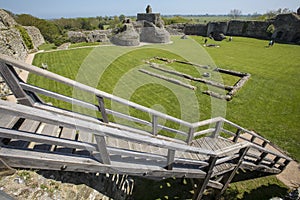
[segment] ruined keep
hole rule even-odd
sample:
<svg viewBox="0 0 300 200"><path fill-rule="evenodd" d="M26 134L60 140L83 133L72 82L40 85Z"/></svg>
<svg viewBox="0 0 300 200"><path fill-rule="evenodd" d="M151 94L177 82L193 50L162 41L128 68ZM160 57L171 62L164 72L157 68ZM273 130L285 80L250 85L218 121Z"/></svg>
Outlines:
<svg viewBox="0 0 300 200"><path fill-rule="evenodd" d="M152 8L148 5L146 9L146 13L137 13L137 21L133 22L124 20L123 28L119 29L117 33L111 38L111 42L117 45L128 46L135 46L140 44L140 42L153 43L170 43L170 35L168 31L164 28L164 24L161 18L159 13L152 13Z"/></svg>

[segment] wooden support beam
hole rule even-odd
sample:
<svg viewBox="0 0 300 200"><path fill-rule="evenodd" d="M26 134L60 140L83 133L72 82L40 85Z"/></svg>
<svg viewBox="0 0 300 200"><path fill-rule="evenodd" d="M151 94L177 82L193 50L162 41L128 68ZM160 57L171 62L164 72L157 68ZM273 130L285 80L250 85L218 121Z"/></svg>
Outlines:
<svg viewBox="0 0 300 200"><path fill-rule="evenodd" d="M209 164L205 178L203 181L202 185L195 194L196 195L193 199L197 200L201 200L202 197L205 189L206 189L208 183L209 183L212 173L213 175L213 170L218 157L213 155L211 156L210 157L208 162Z"/></svg>
<svg viewBox="0 0 300 200"><path fill-rule="evenodd" d="M231 175L227 176L223 181L222 179L223 184L224 182L223 187L217 196L217 200L219 196L223 194L232 180L236 173L240 167L244 159L244 158L248 151L250 147L244 147L246 148L242 148L239 152L239 158L234 169L230 174Z"/></svg>
<svg viewBox="0 0 300 200"><path fill-rule="evenodd" d="M2 63L0 63L0 73L3 78L8 86L15 96L20 104L23 104L29 106L33 106L34 102L32 98L26 93L24 91L19 84L19 82L23 82L22 81L18 76L16 72L12 66Z"/></svg>
<svg viewBox="0 0 300 200"><path fill-rule="evenodd" d="M237 129L237 131L235 135L236 135L233 140L234 143L235 141L235 144L238 140L242 131L241 129Z"/></svg>
<svg viewBox="0 0 300 200"><path fill-rule="evenodd" d="M95 139L97 143L97 149L100 153L102 162L105 164L109 164L110 165L111 163L109 155L107 148L106 143L104 136L94 135Z"/></svg>
<svg viewBox="0 0 300 200"><path fill-rule="evenodd" d="M104 101L103 97L99 96L97 96L98 101L99 105L99 111L101 112L102 118L104 123L109 123L109 122L105 108Z"/></svg>
<svg viewBox="0 0 300 200"><path fill-rule="evenodd" d="M171 170L173 169L173 165L175 157L175 150L168 149L167 164L166 168L167 170Z"/></svg>

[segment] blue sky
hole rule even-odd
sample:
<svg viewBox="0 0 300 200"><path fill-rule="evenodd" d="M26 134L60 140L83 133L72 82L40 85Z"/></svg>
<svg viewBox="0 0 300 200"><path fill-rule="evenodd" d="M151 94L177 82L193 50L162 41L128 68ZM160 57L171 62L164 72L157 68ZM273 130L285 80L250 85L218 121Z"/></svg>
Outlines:
<svg viewBox="0 0 300 200"><path fill-rule="evenodd" d="M145 8L149 3L152 7L154 12L159 12L164 15L173 14L228 14L233 9L237 9L241 10L243 14L253 14L254 12L263 13L272 10L276 10L279 8L289 8L295 12L300 5L300 0L204 0L155 0L100 0L24 0L0 0L0 8L5 9L17 14L23 13L30 14L37 17L44 18L76 17L110 16L124 14L128 16L136 15L139 12L144 12Z"/></svg>

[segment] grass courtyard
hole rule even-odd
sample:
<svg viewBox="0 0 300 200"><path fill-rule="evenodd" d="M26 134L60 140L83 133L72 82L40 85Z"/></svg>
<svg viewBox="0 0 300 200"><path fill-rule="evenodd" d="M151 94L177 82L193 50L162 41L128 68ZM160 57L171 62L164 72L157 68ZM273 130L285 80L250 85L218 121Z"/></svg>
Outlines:
<svg viewBox="0 0 300 200"><path fill-rule="evenodd" d="M202 46L204 38L195 36L185 40L176 37L172 37L173 43L165 45L154 45L138 47L126 47L106 46L59 51L36 54L33 64L37 66L47 63L48 70L116 95L191 122L202 120L220 115L250 130L256 131L286 151L296 160L300 161L300 126L298 122L300 111L299 71L300 65L300 46L276 43L272 48L267 48L268 41L248 38L234 37L232 42L222 41L223 42L208 41L208 43L219 44L220 48L206 48ZM195 91L184 88L154 77L150 77L138 71L140 69L154 70L148 68L144 61L156 56L172 59L188 60L195 63L239 71L251 74L251 78L232 100L228 102L210 97L201 93L209 87L203 84L187 81L181 78L174 77L179 80L197 87ZM261 191L268 197L270 186L276 191L283 194L286 192L286 188L273 177L268 177L231 185L227 192L231 199L251 198L262 197ZM30 74L29 82L48 89L71 96L79 97L93 103L95 99L80 95L71 88ZM200 78L205 70L189 66L178 65L167 65L166 67ZM237 78L212 73L212 79L230 85L234 84ZM55 105L69 109L73 109L71 105L45 97L45 101L50 101ZM142 117L149 120L149 116L145 115L134 110L130 110L131 115ZM107 102L109 107L115 106Z"/></svg>
<svg viewBox="0 0 300 200"><path fill-rule="evenodd" d="M247 38L234 37L232 42L222 41L223 42L207 41L221 46L218 48L202 48L199 44L203 43L203 38L195 36L187 40L182 40L177 37L173 38L174 43L167 45L157 45L128 48L112 46L106 46L94 48L78 49L37 54L33 64L40 67L42 63L47 63L49 70L56 73L141 104L165 112L170 115L194 122L221 115L234 122L250 130L254 130L285 150L295 159L300 160L300 136L299 132L300 126L298 122L300 110L299 74L300 47L295 45L277 44L271 48L267 48L267 41ZM141 73L137 69L148 69L144 61L156 56L192 61L201 64L250 73L252 77L230 102L226 102L202 94L203 90L207 89L206 85L199 83L189 83L197 87L197 91L192 91ZM29 82L70 96L75 94L73 89L36 76L29 76ZM195 76L201 76L202 71L193 66L169 66L178 71ZM234 78L220 75L217 80L232 85ZM59 106L71 109L71 105L50 99L45 99ZM142 114L132 111L132 115ZM184 79L176 78L184 82Z"/></svg>

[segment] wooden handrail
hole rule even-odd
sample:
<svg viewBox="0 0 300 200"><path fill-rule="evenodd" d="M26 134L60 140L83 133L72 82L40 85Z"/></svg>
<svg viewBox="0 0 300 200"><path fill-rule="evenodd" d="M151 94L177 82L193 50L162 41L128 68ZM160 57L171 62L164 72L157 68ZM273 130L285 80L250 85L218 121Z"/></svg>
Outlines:
<svg viewBox="0 0 300 200"><path fill-rule="evenodd" d="M89 121L85 120L79 120L75 118L35 108L13 103L0 100L0 107L1 111L5 114L9 114L30 119L64 127L80 130L92 133L96 135L103 136L108 136L126 140L134 142L142 143L162 148L178 151L188 152L193 153L207 155L216 155L213 151L208 150L199 148L178 143L160 139L146 135L142 135L123 130L119 130L115 128L103 125Z"/></svg>

